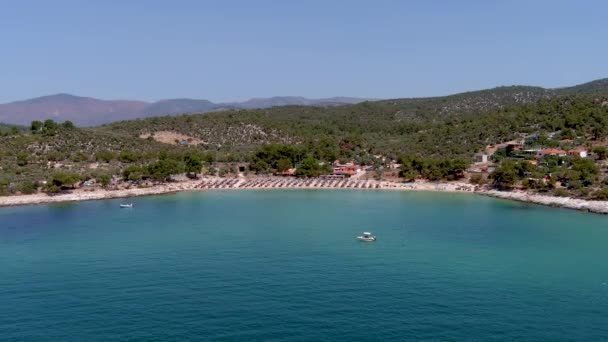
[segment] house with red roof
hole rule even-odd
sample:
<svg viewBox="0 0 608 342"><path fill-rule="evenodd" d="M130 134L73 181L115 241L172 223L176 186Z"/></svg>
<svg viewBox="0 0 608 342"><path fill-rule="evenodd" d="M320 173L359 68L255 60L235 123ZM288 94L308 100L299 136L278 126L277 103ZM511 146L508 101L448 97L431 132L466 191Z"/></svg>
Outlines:
<svg viewBox="0 0 608 342"><path fill-rule="evenodd" d="M285 170L278 173L279 175L284 176L295 176L296 172L296 168L292 168Z"/></svg>
<svg viewBox="0 0 608 342"><path fill-rule="evenodd" d="M587 150L581 147L567 151L567 155L571 157L575 157L586 158L588 155Z"/></svg>
<svg viewBox="0 0 608 342"><path fill-rule="evenodd" d="M542 149L536 152L536 158L540 158L538 159L544 158L550 156L556 156L563 157L568 155L567 151L559 149L549 148L545 148L547 149Z"/></svg>
<svg viewBox="0 0 608 342"><path fill-rule="evenodd" d="M356 164L350 163L345 164L343 165L336 163L334 163L332 174L335 175L351 176L356 174L361 171L361 166Z"/></svg>

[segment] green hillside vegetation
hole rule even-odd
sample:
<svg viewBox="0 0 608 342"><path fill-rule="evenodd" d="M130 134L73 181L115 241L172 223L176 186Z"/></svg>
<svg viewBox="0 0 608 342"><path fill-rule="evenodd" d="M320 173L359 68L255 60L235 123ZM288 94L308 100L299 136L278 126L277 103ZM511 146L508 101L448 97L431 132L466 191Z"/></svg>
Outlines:
<svg viewBox="0 0 608 342"><path fill-rule="evenodd" d="M397 114L402 110L398 102L368 102L351 106L329 108L307 107L278 107L266 110L252 110L173 117L165 117L116 123L98 128L102 131L121 132L135 138L144 132L172 130L206 141L202 148L220 151L251 152L258 146L266 144L297 144L305 147L320 158L328 160L342 158L364 159L371 154L381 154L390 156L394 159L402 155L417 155L426 157L449 158L456 156L469 157L487 145L510 140L523 134L547 134L559 131L561 136L576 137L582 143L605 137L608 120L606 113L608 101L604 98L573 95L552 98L528 105L507 107L496 111L478 114L459 114L443 119L439 114L424 120L402 120Z"/></svg>
<svg viewBox="0 0 608 342"><path fill-rule="evenodd" d="M510 86L470 92L441 97L385 100L381 102L397 106L399 110L396 114L400 119L417 120L436 120L465 114L472 115L476 115L490 112L502 109L506 107L518 106L535 103L540 100L549 98L555 95L554 91L538 87L522 86Z"/></svg>
<svg viewBox="0 0 608 342"><path fill-rule="evenodd" d="M25 131L25 127L15 125L0 123L0 137L2 136L15 135Z"/></svg>
<svg viewBox="0 0 608 342"><path fill-rule="evenodd" d="M212 172L229 162L249 162L251 172L271 173L293 166L299 167L298 176L312 176L328 172L327 165L335 160L347 161L352 160L365 165L382 167L381 155L388 160L400 160L404 166L402 172L405 179L425 178L433 180L461 179L474 153L482 151L485 146L528 136L537 137L529 143L541 146L563 146L561 139L569 139L569 147L603 144L608 134L608 99L597 93L601 87L589 85L592 95L576 94L588 90L548 90L530 87L506 87L439 98L392 100L333 107L286 106L260 110L236 110L194 115L160 117L114 123L94 128L77 128L70 123L36 122L26 131L6 130L0 136L0 192L5 194L30 189L38 182L47 181L47 192L70 188L73 179L57 172L68 172L78 180L116 176L135 182L145 179L165 181L173 174L187 172L193 177L199 173ZM499 188L520 185L541 191L556 191L550 185L545 188L532 184L530 180L550 173L565 184L563 189L582 197L591 196L605 187L601 168L592 162L596 170L582 168L568 158L550 165L540 165L524 172L514 172L521 163L519 156L502 156L503 163L491 178ZM185 143L167 144L139 136L157 132L175 132L200 142L196 144ZM509 182L498 176L503 172L508 176L515 174Z"/></svg>

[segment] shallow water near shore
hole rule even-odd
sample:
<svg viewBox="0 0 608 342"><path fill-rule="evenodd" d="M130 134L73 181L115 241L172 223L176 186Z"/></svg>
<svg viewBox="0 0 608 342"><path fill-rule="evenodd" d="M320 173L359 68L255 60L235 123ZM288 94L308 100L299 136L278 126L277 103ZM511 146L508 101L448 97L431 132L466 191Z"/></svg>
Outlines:
<svg viewBox="0 0 608 342"><path fill-rule="evenodd" d="M122 199L25 207L0 208L0 340L97 341L118 340L303 341L512 340L604 340L608 338L608 217L464 194L404 192L293 190L195 192L133 199L134 209L118 209ZM376 243L359 243L354 237L366 230L379 236Z"/></svg>

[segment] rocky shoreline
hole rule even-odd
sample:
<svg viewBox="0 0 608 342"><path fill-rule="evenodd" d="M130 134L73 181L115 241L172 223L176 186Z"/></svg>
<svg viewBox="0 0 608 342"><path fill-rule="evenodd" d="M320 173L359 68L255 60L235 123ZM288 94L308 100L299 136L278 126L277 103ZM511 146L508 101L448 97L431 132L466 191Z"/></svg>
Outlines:
<svg viewBox="0 0 608 342"><path fill-rule="evenodd" d="M166 194L187 191L225 190L232 189L236 190L293 189L384 190L407 191L454 192L463 192L503 199L578 210L602 214L608 214L608 201L591 201L566 197L558 197L520 192L507 192L492 190L482 190L470 184L460 182L440 183L425 182L405 183L396 183L383 181L365 180L346 180L342 181L317 179L296 180L281 178L254 179L252 180L235 178L231 179L213 178L209 179L176 182L164 184L151 187L114 190L95 189L95 191L77 190L70 193L55 195L48 195L43 193L0 197L0 207L43 204L133 197Z"/></svg>
<svg viewBox="0 0 608 342"><path fill-rule="evenodd" d="M564 208L584 211L601 214L608 214L608 201L592 201L567 197L560 197L527 193L525 192L510 192L492 190L488 191L478 192L479 194L496 198L511 200L542 205L546 206Z"/></svg>
<svg viewBox="0 0 608 342"><path fill-rule="evenodd" d="M143 196L167 194L190 190L186 188L151 187L149 188L130 189L118 190L100 190L92 192L87 192L81 191L70 193L54 195L49 195L42 193L27 195L23 195L0 197L0 207L44 204L72 202L107 199L136 197Z"/></svg>

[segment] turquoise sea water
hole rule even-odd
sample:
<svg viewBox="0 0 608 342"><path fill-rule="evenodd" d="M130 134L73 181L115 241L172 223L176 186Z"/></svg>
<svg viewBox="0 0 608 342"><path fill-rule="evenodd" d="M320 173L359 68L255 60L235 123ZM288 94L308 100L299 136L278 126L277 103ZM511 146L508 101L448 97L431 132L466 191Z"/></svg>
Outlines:
<svg viewBox="0 0 608 342"><path fill-rule="evenodd" d="M404 341L408 340L579 341L608 341L608 217L473 196L425 193L284 190L280 191L237 191L193 193L134 199L135 209L118 209L119 200L0 209L0 340L31 341L184 341ZM379 237L376 243L361 243L354 238L363 231L371 231Z"/></svg>

